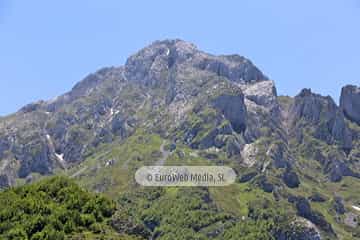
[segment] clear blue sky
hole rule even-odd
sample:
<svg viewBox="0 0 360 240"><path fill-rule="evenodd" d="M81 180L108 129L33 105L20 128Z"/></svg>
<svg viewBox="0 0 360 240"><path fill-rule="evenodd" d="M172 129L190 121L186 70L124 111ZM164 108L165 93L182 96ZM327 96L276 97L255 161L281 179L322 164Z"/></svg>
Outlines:
<svg viewBox="0 0 360 240"><path fill-rule="evenodd" d="M279 94L296 95L303 87L311 87L315 92L332 95L337 102L342 85L353 83L360 85L360 0L303 0L299 1L279 0L229 0L225 1L195 0L131 0L127 1L113 0L63 0L59 1L39 0L26 1L20 0L0 0L0 116L16 111L23 105L41 99L50 99L67 91L86 75L102 67L122 65L130 54L155 40L167 38L180 38L195 43L199 48L214 54L238 53L251 59L267 75L276 82Z"/></svg>

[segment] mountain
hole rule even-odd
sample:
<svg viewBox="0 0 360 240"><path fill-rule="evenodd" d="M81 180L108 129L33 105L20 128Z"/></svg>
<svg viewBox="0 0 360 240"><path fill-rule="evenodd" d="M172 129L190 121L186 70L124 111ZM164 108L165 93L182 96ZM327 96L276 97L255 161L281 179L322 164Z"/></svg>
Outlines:
<svg viewBox="0 0 360 240"><path fill-rule="evenodd" d="M67 175L89 190L100 192L115 200L120 207L115 215L122 218L112 221L116 231L148 239L359 239L360 179L360 87L346 85L342 90L339 107L330 96L322 96L304 88L296 97L278 96L274 82L261 72L250 60L238 55L213 55L202 51L190 43L178 39L173 40L156 41L128 58L124 66L104 68L90 75L74 86L71 91L50 101L41 101L25 106L16 113L0 119L0 187L5 188L35 181L49 175ZM136 170L143 165L224 165L232 167L238 175L236 183L227 187L191 188L142 188L136 184L133 177Z"/></svg>

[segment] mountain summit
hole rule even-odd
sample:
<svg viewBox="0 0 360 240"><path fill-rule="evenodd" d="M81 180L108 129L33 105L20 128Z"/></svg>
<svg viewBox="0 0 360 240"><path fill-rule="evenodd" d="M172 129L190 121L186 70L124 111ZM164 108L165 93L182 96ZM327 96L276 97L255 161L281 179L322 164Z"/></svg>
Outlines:
<svg viewBox="0 0 360 240"><path fill-rule="evenodd" d="M6 188L20 183L31 182L43 176L60 173L77 179L90 189L115 195L114 188L120 192L134 189L133 174L138 167L145 165L184 165L227 165L233 167L239 176L235 186L229 193L212 190L204 198L214 202L218 210L228 212L228 203L236 209L230 209L232 222L243 214L250 218L254 216L251 199L262 193L268 204L285 204L294 218L291 223L306 229L291 238L285 238L284 228L271 233L279 239L320 239L320 235L332 239L349 234L344 230L353 226L348 217L355 214L352 207L359 204L360 195L351 188L360 186L360 117L358 109L360 105L359 88L355 86L344 86L339 107L332 98L314 93L309 89L304 89L295 97L278 96L274 82L267 77L249 60L239 55L215 55L203 52L191 43L176 39L172 40L156 41L128 58L124 66L104 68L90 75L74 86L71 91L50 101L41 101L25 106L16 113L0 119L0 188ZM155 234L154 229L166 223L146 221L147 230ZM218 222L218 235L225 226ZM344 211L333 209L332 205L341 206ZM250 198L240 200L242 193ZM196 230L207 231L204 225Z"/></svg>
<svg viewBox="0 0 360 240"><path fill-rule="evenodd" d="M244 128L243 124L245 112L245 106L241 86L268 80L250 61L238 55L216 56L202 52L192 44L181 40L166 40L155 42L129 57L124 66L104 68L88 76L80 82L69 92L50 101L41 101L27 105L18 112L1 120L1 155L3 160L2 169L18 167L13 176L26 177L32 172L37 172L41 174L50 174L58 165L63 167L82 161L87 150L102 143L124 138L130 135L144 119L137 115L142 108L145 114L149 114L164 108L158 114L168 114L169 119L177 120L186 116L186 109L190 110L197 100L207 101L211 94L221 94L225 93L239 95L234 97L223 98L217 102L218 108L226 108L224 100L232 104L231 99L237 100L240 108L233 107L234 112L223 109L230 118L236 129Z"/></svg>

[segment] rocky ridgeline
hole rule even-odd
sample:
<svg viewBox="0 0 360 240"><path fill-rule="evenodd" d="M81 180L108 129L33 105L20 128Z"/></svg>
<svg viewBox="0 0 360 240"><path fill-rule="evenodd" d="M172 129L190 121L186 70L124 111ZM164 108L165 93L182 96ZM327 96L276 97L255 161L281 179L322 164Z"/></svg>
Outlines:
<svg viewBox="0 0 360 240"><path fill-rule="evenodd" d="M360 125L360 89L354 86L343 87L339 108L331 98L312 93L310 89L304 89L287 103L279 101L274 83L246 58L238 55L224 55L216 56L200 51L193 44L180 40L166 40L155 42L129 57L124 66L105 68L88 76L69 92L50 101L42 101L25 106L17 113L0 119L0 186L5 187L12 184L16 178L27 178L33 173L50 174L57 168L66 168L79 163L102 143L107 143L125 140L139 128L145 128L175 142L180 141L195 149L204 149L215 148L225 152L229 158L240 159L241 164L266 171L266 169L284 169L283 181L289 186L295 187L299 185L296 172L296 164L299 154L295 145L289 143L305 144L308 136L326 145L335 146L335 151L330 154L326 154L319 150L312 157L321 163L325 175L332 181L340 181L343 176L359 177L359 166L353 163L360 157L352 152L359 141L360 132L350 124Z"/></svg>
<svg viewBox="0 0 360 240"><path fill-rule="evenodd" d="M305 88L295 97L277 96L275 84L247 59L238 55L212 55L197 49L193 44L180 40L167 40L155 42L129 57L124 66L104 68L86 77L69 92L50 101L41 101L27 105L16 113L0 119L0 189L14 185L19 178L31 183L33 174L48 175L59 169L66 169L78 165L88 157L94 155L102 143L122 144L137 131L156 134L172 143L174 149L179 142L212 161L219 154L239 172L239 182L248 182L268 193L272 193L275 199L283 199L293 206L301 220L302 231L295 231L290 238L283 231L276 234L279 239L320 239L320 230L334 236L334 231L323 215L312 208L310 202L323 202L328 200L318 194L293 196L288 190L297 189L304 184L302 179L312 179L313 183L342 181L345 176L360 178L360 87L346 85L341 92L340 107L330 97L317 94ZM341 198L335 197L333 203L337 215L348 214Z"/></svg>

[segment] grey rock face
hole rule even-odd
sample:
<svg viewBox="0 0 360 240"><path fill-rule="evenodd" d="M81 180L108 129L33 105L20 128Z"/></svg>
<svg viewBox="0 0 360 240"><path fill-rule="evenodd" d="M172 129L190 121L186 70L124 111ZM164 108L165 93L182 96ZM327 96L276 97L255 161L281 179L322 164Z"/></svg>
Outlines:
<svg viewBox="0 0 360 240"><path fill-rule="evenodd" d="M11 145L9 141L8 140L4 138L0 138L0 159L3 159L5 156L5 151L9 150Z"/></svg>
<svg viewBox="0 0 360 240"><path fill-rule="evenodd" d="M232 156L240 154L241 150L241 146L240 144L234 136L230 136L227 140L226 147L226 152L228 157L232 157Z"/></svg>
<svg viewBox="0 0 360 240"><path fill-rule="evenodd" d="M72 130L68 131L65 137L65 145L63 149L64 158L69 162L79 162L83 159L82 156L84 152L85 148L84 143L88 141L87 138L86 132L82 129L70 129Z"/></svg>
<svg viewBox="0 0 360 240"><path fill-rule="evenodd" d="M179 40L156 41L127 59L125 66L104 68L88 76L67 93L50 101L40 101L26 106L14 115L0 119L0 189L13 184L13 179L20 177L29 183L36 172L43 175L52 174L59 166L65 169L75 166L93 153L119 144L128 144L127 140L137 129L146 136L153 134L174 143L169 150L186 162L189 155L210 160L217 164L228 164L239 172L239 182L248 182L250 188L257 187L273 195L276 202L286 198L290 188L299 187L301 178L305 190L309 182L326 181L339 182L346 176L360 178L360 153L355 150L359 147L360 132L354 124L350 124L346 119L359 123L359 88L347 86L343 89L340 109L331 98L312 93L308 88L294 98L277 96L275 84L247 59L238 55L217 56L203 52L190 43ZM328 233L332 233L332 227L321 214L313 210L307 198L295 198L294 203L299 215L312 222ZM318 230L308 226L301 231L279 232L278 239L321 239ZM99 191L104 191L113 183L107 178L94 186ZM98 158L102 165L115 168L116 157L105 162ZM311 194L310 201L323 202L330 198ZM161 158L161 151L152 151L150 157ZM135 154L130 160L144 160L141 155ZM344 209L336 202L337 213L342 213ZM97 168L90 169L86 171L96 174ZM12 168L9 175L7 169Z"/></svg>
<svg viewBox="0 0 360 240"><path fill-rule="evenodd" d="M348 85L344 87L343 86L341 93L340 102L340 106L346 116L346 117L360 125L360 88L352 85Z"/></svg>
<svg viewBox="0 0 360 240"><path fill-rule="evenodd" d="M340 160L331 156L325 167L325 174L326 172L329 176L330 181L334 182L338 182L341 181L344 176L349 176L357 178L360 178L360 174L355 172L351 170L347 164Z"/></svg>
<svg viewBox="0 0 360 240"><path fill-rule="evenodd" d="M53 162L50 158L50 150L47 144L41 141L37 142L35 141L25 146L15 146L14 153L16 159L20 159L21 165L18 173L19 177L25 177L32 172L36 172L42 174L47 174L51 173L52 169Z"/></svg>
<svg viewBox="0 0 360 240"><path fill-rule="evenodd" d="M300 94L295 97L294 103L291 108L290 113L292 120L292 125L295 126L295 130L298 128L303 128L307 125L309 125L316 128L315 137L324 141L330 144L337 142L341 144L344 149L351 149L352 145L352 138L351 133L345 123L343 113L336 105L330 96L324 97L320 95L312 93L310 89L303 89ZM305 122L305 125L301 122L302 118ZM297 125L298 123L302 125Z"/></svg>
<svg viewBox="0 0 360 240"><path fill-rule="evenodd" d="M241 141L231 134L232 133L231 131L228 135L220 134L215 137L214 147L221 148L225 147L228 158L229 157L240 154L242 145L243 145Z"/></svg>
<svg viewBox="0 0 360 240"><path fill-rule="evenodd" d="M7 175L3 174L4 175L0 175L0 190L3 189L10 187L10 182Z"/></svg>
<svg viewBox="0 0 360 240"><path fill-rule="evenodd" d="M128 58L125 65L125 73L127 80L140 82L146 85L153 86L158 86L167 81L167 71L176 64L180 64L182 63L191 57L198 51L194 45L180 40L167 40L163 41L157 41Z"/></svg>
<svg viewBox="0 0 360 240"><path fill-rule="evenodd" d="M273 163L276 168L287 168L291 166L291 161L290 163L291 158L286 145L282 142L276 142L278 143L273 143L269 148L266 154L273 160Z"/></svg>
<svg viewBox="0 0 360 240"><path fill-rule="evenodd" d="M203 150L213 147L235 160L239 157L239 164L249 167L256 167L258 172L276 168L290 169L296 161L288 140L296 133L301 133L299 139L304 139L304 129L309 127L314 137L329 144L338 145L345 149L351 149L354 132L350 133L344 117L345 107L339 109L330 97L323 97L305 89L295 99L288 114L292 121L287 134L280 114L278 98L274 82L269 80L262 72L247 59L238 55L223 55L217 56L203 52L190 43L180 40L166 40L155 42L129 57L124 66L105 68L87 76L69 92L51 101L40 101L26 106L11 117L4 120L0 118L0 159L14 159L19 169L16 177L26 177L32 173L49 174L63 161L64 167L70 167L83 161L87 154L103 143L110 143L114 141L124 141L135 132L139 126L145 130L176 141L180 141L192 148ZM335 160L326 156L322 163L325 167L324 172L331 181L340 181L343 176L357 176L348 165L346 156ZM296 187L299 183L296 173L288 172L286 176L276 176L285 182L288 187ZM259 183L264 190L272 192L275 185L263 178ZM263 161L270 159L270 165ZM354 151L351 156L357 159Z"/></svg>
<svg viewBox="0 0 360 240"><path fill-rule="evenodd" d="M268 79L247 59L238 55L216 56L205 53L197 49L193 44L178 39L174 40L157 41L133 55L128 59L125 65L125 74L127 79L133 81L141 82L146 85L155 86L159 86L168 80L169 70L173 69L188 68L193 68L193 71L205 71L230 80L230 81L242 83L259 81Z"/></svg>
<svg viewBox="0 0 360 240"><path fill-rule="evenodd" d="M56 166L56 161L63 161L67 164L75 164L82 161L87 151L101 143L108 143L118 138L123 139L129 136L135 131L137 124L146 121L146 114L151 114L157 116L165 115L170 120L175 116L180 118L186 115L185 109L193 107L195 102L202 98L207 98L206 89L217 95L207 102L220 113L215 122L215 128L197 142L197 147L206 148L215 145L215 139L217 135L229 135L221 145L227 148L229 154L238 154L241 147L237 139L230 141L233 131L243 132L246 127L246 110L243 93L234 83L254 83L268 79L248 60L238 55L216 56L198 50L193 44L180 40L166 40L155 42L127 59L125 67L116 67L104 68L90 75L74 86L71 91L50 101L40 101L26 106L15 115L5 121L1 132L0 143L0 157L4 157L5 152L20 163L19 177L25 177L32 172L37 172L41 174L49 174ZM146 112L144 119L132 121L131 117L139 111ZM212 84L226 83L225 87L217 91L211 90ZM189 141L196 136L196 127L187 132ZM216 126L226 120L230 122L226 129ZM239 90L233 95L232 88ZM159 113L160 109L165 109L165 113ZM22 137L22 133L30 133ZM13 142L7 141L13 138Z"/></svg>
<svg viewBox="0 0 360 240"><path fill-rule="evenodd" d="M225 125L227 126L220 127L213 130L202 139L201 140L199 144L199 147L203 149L209 148L213 146L217 146L221 148L229 142L232 135L231 136L232 131L231 127L229 125ZM219 137L220 139L222 135L224 137L223 141L224 142L219 145Z"/></svg>
<svg viewBox="0 0 360 240"><path fill-rule="evenodd" d="M267 80L267 77L262 74L260 70L255 67L250 61L245 58L238 55L228 55L230 56L208 57L204 58L199 61L197 65L201 70L206 70L215 73L219 76L225 77L232 81L242 83L255 82L263 80Z"/></svg>
<svg viewBox="0 0 360 240"><path fill-rule="evenodd" d="M304 89L295 97L295 101L292 107L291 111L293 120L295 121L298 119L303 118L307 121L313 124L318 124L322 119L327 120L333 119L337 111L337 107L334 101L329 97L324 97L318 94L312 93L310 89Z"/></svg>
<svg viewBox="0 0 360 240"><path fill-rule="evenodd" d="M258 105L266 107L271 108L275 107L277 104L277 92L275 87L275 83L272 81L267 81L261 81L249 84L244 84L240 85L241 88L246 98L252 101Z"/></svg>
<svg viewBox="0 0 360 240"><path fill-rule="evenodd" d="M358 178L360 177L360 174L350 167L349 160L344 151L334 151L329 153L325 155L318 150L314 152L314 159L320 163L323 167L323 172L327 175L329 180L333 182L337 182L341 181L344 176L349 176L353 177Z"/></svg>
<svg viewBox="0 0 360 240"><path fill-rule="evenodd" d="M94 73L90 74L86 78L75 85L69 94L70 95L72 99L87 95L95 91L96 88L100 86L106 81L114 81L112 82L121 81L123 78L123 70L121 67L115 68L117 67L111 67L107 68L103 68Z"/></svg>
<svg viewBox="0 0 360 240"><path fill-rule="evenodd" d="M105 68L89 76L75 86L72 91L48 102L42 101L28 105L15 114L0 122L0 155L1 159L5 157L18 160L19 166L17 176L13 177L25 177L31 173L36 172L42 174L51 174L54 168L60 165L61 166L78 163L84 159L84 155L88 149L102 142L109 142L114 138L118 137L116 131L111 132L111 123L119 111L123 108L123 114L125 118L129 115L129 107L120 106L127 103L128 99L124 100L119 98L116 101L115 97L122 91L122 87L125 83L122 74L123 70L121 68ZM136 108L138 103L133 101L134 105L130 107ZM127 128L121 133L126 135Z"/></svg>
<svg viewBox="0 0 360 240"><path fill-rule="evenodd" d="M129 134L131 132L130 128L131 128L127 122L127 120L123 118L122 117L119 113L117 116L116 114L111 123L111 130L114 135L119 136L122 138L126 138Z"/></svg>
<svg viewBox="0 0 360 240"><path fill-rule="evenodd" d="M56 112L60 110L63 106L71 104L78 99L92 95L96 95L96 92L101 92L106 89L100 89L109 84L112 84L108 87L112 87L112 91L107 91L109 95L114 94L114 90L116 92L120 86L124 81L124 67L110 67L108 68L103 68L94 73L90 74L72 88L72 90L67 93L49 101L43 107L45 111L52 112Z"/></svg>
<svg viewBox="0 0 360 240"><path fill-rule="evenodd" d="M246 126L246 114L247 116L246 108L244 102L244 97L243 95L240 91L235 94L231 94L223 93L215 98L212 102L214 108L221 112L225 117L225 118L229 120L233 128L236 132L241 132L245 130Z"/></svg>
<svg viewBox="0 0 360 240"><path fill-rule="evenodd" d="M44 106L45 102L44 101L40 101L38 102L29 104L21 108L20 111L26 113L32 112L40 109Z"/></svg>

